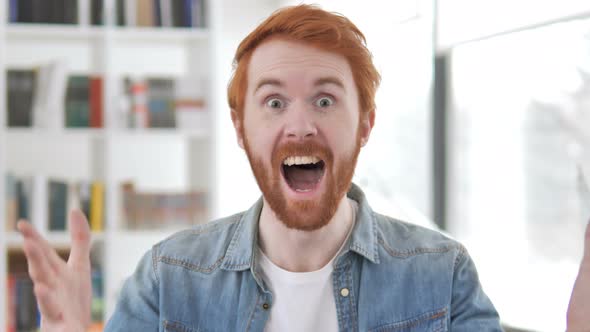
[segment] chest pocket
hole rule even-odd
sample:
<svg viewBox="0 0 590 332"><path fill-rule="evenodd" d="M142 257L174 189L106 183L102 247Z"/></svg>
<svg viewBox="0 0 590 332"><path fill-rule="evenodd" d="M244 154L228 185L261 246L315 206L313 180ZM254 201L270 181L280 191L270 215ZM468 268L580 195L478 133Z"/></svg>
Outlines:
<svg viewBox="0 0 590 332"><path fill-rule="evenodd" d="M447 308L433 311L405 320L381 326L371 330L368 332L443 332L448 331L447 326Z"/></svg>
<svg viewBox="0 0 590 332"><path fill-rule="evenodd" d="M163 323L163 330L166 332L198 332L198 330L190 328L181 323L173 321L168 320L164 320Z"/></svg>

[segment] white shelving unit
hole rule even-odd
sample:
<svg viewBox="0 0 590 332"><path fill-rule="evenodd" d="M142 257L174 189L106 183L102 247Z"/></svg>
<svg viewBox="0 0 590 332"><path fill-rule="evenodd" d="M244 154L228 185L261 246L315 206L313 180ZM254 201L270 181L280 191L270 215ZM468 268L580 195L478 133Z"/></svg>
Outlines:
<svg viewBox="0 0 590 332"><path fill-rule="evenodd" d="M80 25L7 23L8 1L0 0L0 83L0 210L1 222L0 243L0 286L5 290L11 252L22 250L22 237L17 232L5 232L5 174L10 171L18 175L39 175L69 180L103 180L106 187L106 212L103 232L92 235L94 254L102 267L105 295L105 320L113 311L122 282L134 269L140 256L153 244L173 232L172 230L154 231L126 231L122 224L119 187L123 180L132 179L140 190L210 190L212 184L213 150L210 146L213 126L208 124L202 130L152 129L132 130L118 125L114 115L118 112L115 101L119 92L119 83L124 76L165 77L197 76L209 81L214 74L210 62L213 50L209 28L139 28L114 26L115 0L105 0L105 24L101 26L89 26L89 0L79 0ZM70 73L100 74L104 83L103 109L104 128L49 129L37 128L8 128L6 122L6 68L31 68L57 58L66 59ZM47 193L34 191L31 221L57 250L68 251L70 244L68 232L47 232ZM5 294L3 290L0 305L0 331L6 326L6 311ZM205 87L205 101L211 100L212 87Z"/></svg>
<svg viewBox="0 0 590 332"><path fill-rule="evenodd" d="M8 23L8 0L0 0L0 222L0 288L0 331L6 326L6 311L5 294L9 252L21 250L22 238L17 232L5 232L5 175L9 170L18 175L38 175L74 180L103 180L106 188L106 210L104 231L93 235L93 257L98 256L102 264L105 298L105 321L112 315L122 283L135 270L138 260L152 245L175 231L171 229L152 231L131 231L124 228L120 214L120 186L121 181L132 179L139 190L177 191L182 190L206 190L209 194L209 217L216 218L246 208L257 199L259 194L245 156L237 145L226 102L226 88L230 76L233 54L240 40L277 7L280 2L273 0L206 0L208 28L147 28L119 27L114 24L115 0L105 0L105 26L89 25L89 0L79 0L79 25L72 25ZM6 128L6 68L31 68L55 58L67 58L70 73L101 74L104 84L103 109L104 128L46 130L42 128ZM188 76L204 78L207 83L204 94L209 113L210 125L200 130L168 129L126 129L118 125L116 101L122 77L131 75L154 77L175 77ZM33 195L32 220L56 249L67 250L70 242L67 232L58 233L45 231L47 195L41 191Z"/></svg>

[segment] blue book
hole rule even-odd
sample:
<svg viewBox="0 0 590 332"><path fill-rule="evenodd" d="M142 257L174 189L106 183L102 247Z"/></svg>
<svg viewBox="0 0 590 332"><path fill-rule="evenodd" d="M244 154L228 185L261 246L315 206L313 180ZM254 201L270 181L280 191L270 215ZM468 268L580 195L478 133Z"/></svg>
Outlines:
<svg viewBox="0 0 590 332"><path fill-rule="evenodd" d="M184 0L183 4L184 10L183 12L184 16L184 20L183 25L186 27L193 27L192 12L192 0Z"/></svg>
<svg viewBox="0 0 590 332"><path fill-rule="evenodd" d="M9 17L9 22L14 23L18 21L18 0L10 0L9 9L10 10Z"/></svg>

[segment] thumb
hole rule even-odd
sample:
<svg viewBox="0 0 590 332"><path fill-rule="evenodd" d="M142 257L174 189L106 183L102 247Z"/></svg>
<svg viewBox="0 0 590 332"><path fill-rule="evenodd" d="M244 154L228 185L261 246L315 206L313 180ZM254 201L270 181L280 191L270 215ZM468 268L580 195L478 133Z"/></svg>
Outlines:
<svg viewBox="0 0 590 332"><path fill-rule="evenodd" d="M75 209L70 212L69 224L71 240L72 240L72 245L70 255L68 260L68 264L75 268L89 268L90 258L90 231L87 219L80 210Z"/></svg>

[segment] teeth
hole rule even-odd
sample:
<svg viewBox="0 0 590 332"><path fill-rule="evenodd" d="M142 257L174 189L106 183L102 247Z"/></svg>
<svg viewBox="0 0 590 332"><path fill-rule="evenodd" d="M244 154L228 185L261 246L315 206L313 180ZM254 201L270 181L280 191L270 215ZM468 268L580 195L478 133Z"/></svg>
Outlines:
<svg viewBox="0 0 590 332"><path fill-rule="evenodd" d="M319 158L312 156L293 156L286 158L283 162L283 164L289 166L295 165L310 164L314 164L319 162L320 160Z"/></svg>

